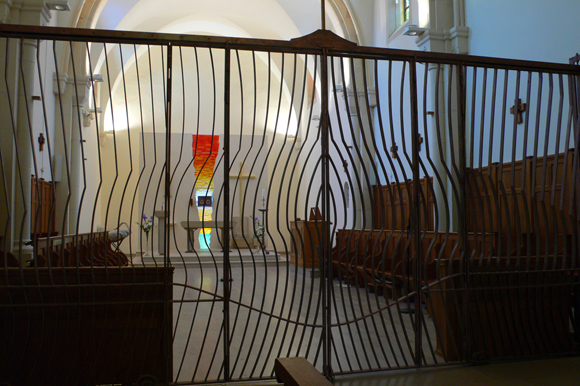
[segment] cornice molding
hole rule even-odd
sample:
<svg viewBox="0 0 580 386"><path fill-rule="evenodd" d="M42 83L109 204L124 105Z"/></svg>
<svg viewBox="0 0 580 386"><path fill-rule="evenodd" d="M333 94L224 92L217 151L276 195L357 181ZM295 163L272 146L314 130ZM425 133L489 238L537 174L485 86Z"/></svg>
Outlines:
<svg viewBox="0 0 580 386"><path fill-rule="evenodd" d="M10 16L10 12L13 4L13 0L0 0L0 23L5 25L8 21Z"/></svg>
<svg viewBox="0 0 580 386"><path fill-rule="evenodd" d="M470 31L469 27L463 26L455 26L448 30L428 30L419 36L415 41L418 47L425 51L446 53L469 54L469 35Z"/></svg>
<svg viewBox="0 0 580 386"><path fill-rule="evenodd" d="M68 81L68 74L64 73L59 73L61 74L54 73L53 78L53 92L55 95L59 95L59 91L61 96L65 93L66 87L69 82Z"/></svg>
<svg viewBox="0 0 580 386"><path fill-rule="evenodd" d="M19 20L15 24L22 24L31 25L46 26L50 20L52 15L44 0L34 0L30 1L22 0L10 0L12 4L10 8L12 12L17 10L20 14ZM25 20L23 20L23 13L27 13Z"/></svg>
<svg viewBox="0 0 580 386"><path fill-rule="evenodd" d="M73 98L73 106L82 107L88 103L88 99L90 95L90 89L92 84L90 75L76 80L68 78L67 84L71 84L75 87L77 96L73 90L72 100Z"/></svg>
<svg viewBox="0 0 580 386"><path fill-rule="evenodd" d="M88 102L88 98L90 95L90 90L92 83L90 76L81 77L76 79L76 80L65 73L58 73L58 77L56 71L53 76L53 93L56 95L64 95L69 86L73 87L72 93L73 93L72 97L73 105L82 107ZM78 94L78 104L77 101L77 96L74 95L75 89Z"/></svg>

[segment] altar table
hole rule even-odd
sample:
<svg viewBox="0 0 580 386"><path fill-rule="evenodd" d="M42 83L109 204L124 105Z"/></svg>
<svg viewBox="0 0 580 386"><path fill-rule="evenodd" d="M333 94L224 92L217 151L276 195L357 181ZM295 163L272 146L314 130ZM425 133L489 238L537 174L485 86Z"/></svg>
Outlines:
<svg viewBox="0 0 580 386"><path fill-rule="evenodd" d="M196 242L195 233L199 228L209 228L218 229L223 235L223 230L225 227L225 222L221 220L193 220L189 221L182 221L181 225L187 232L187 252L195 252L195 240ZM236 222L235 221L230 221L230 229L236 226Z"/></svg>

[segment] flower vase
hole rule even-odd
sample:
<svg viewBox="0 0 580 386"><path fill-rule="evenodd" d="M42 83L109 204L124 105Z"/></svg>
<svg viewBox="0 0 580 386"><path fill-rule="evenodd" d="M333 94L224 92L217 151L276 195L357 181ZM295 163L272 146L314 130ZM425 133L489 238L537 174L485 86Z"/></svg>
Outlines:
<svg viewBox="0 0 580 386"><path fill-rule="evenodd" d="M148 235L146 232L146 240L145 247L145 251L143 255L144 257L148 257L150 256L149 251Z"/></svg>

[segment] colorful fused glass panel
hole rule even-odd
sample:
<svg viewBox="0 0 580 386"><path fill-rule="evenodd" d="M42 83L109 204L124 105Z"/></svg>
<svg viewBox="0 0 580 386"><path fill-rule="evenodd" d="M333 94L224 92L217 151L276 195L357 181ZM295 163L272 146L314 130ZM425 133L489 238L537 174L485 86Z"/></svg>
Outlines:
<svg viewBox="0 0 580 386"><path fill-rule="evenodd" d="M214 171L215 163L219 149L219 136L215 135L193 135L192 145L196 184L195 186L199 194L206 196L211 196L213 192ZM200 244L202 249L207 249L209 245L209 241L211 232L211 228L205 228L200 230ZM198 206L199 218L208 221L212 220L212 208L205 206Z"/></svg>

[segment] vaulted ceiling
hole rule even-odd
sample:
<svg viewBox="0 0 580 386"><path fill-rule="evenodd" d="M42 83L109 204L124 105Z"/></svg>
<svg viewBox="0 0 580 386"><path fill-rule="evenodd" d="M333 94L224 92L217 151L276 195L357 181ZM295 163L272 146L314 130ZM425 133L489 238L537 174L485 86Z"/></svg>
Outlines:
<svg viewBox="0 0 580 386"><path fill-rule="evenodd" d="M165 0L85 0L79 19L79 24L84 23L89 27L98 29L223 36L287 40L309 34L321 28L321 4L318 0ZM115 50L105 64L103 45L95 45L91 51L94 71L102 74L109 79L112 86L110 98L108 92L102 92L100 105L105 107L105 122L111 122L105 130L113 130L113 120L109 116L112 106L121 103L115 109L115 127L131 127L130 122L139 122L127 108L123 107L126 100L124 90L137 90L137 79L129 75L135 72L134 65L146 51L140 50L135 57L132 52L126 52L122 60L116 57ZM347 0L326 0L326 28L345 38L358 43L359 40L354 20L347 5ZM157 79L161 90L163 69L151 75L151 79ZM273 65L272 80L281 81L277 65ZM222 59L216 56L216 66L220 68ZM186 68L193 68L193 64L185 62ZM269 90L260 90L261 94L267 95ZM163 118L162 109L157 116ZM154 122L145 122L148 126L152 126ZM142 64L142 70L148 66ZM288 85L283 82L285 90ZM122 77L123 72L128 75Z"/></svg>
<svg viewBox="0 0 580 386"><path fill-rule="evenodd" d="M110 0L99 5L98 11L93 13L92 27L100 29L156 32L262 38L287 40L308 34L321 28L321 5L319 0L185 0ZM326 11L327 28L350 40L357 41L356 30L345 0L327 0Z"/></svg>

